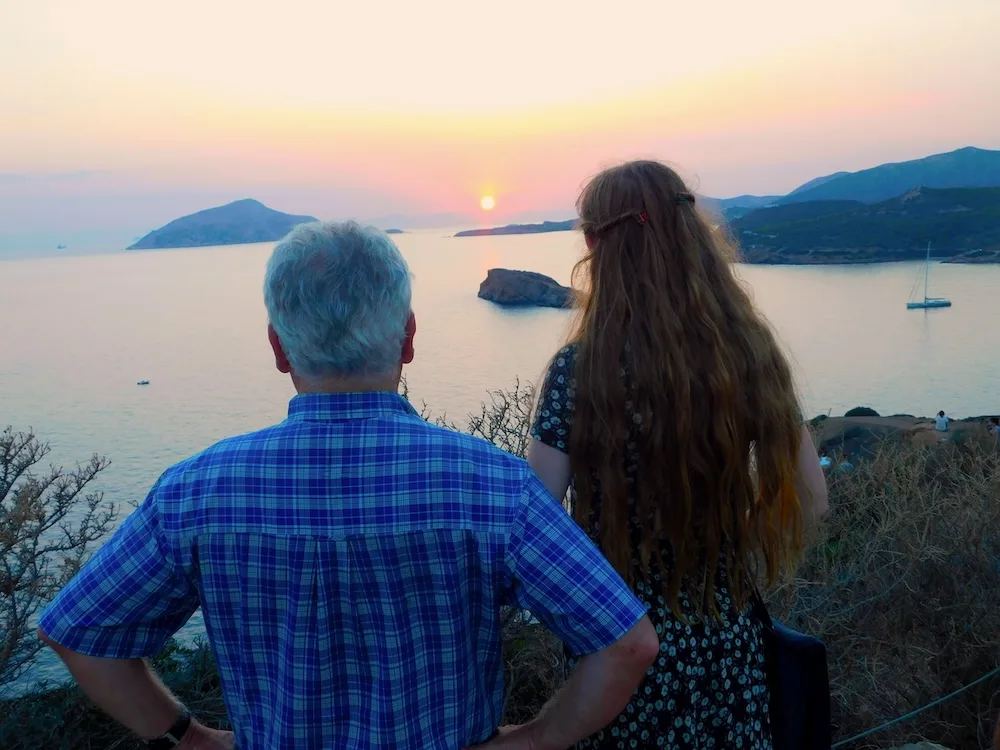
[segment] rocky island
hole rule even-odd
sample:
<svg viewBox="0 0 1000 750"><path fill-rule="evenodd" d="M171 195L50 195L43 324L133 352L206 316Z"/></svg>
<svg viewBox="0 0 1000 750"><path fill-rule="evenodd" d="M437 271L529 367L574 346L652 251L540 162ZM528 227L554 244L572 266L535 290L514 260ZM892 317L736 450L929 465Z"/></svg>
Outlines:
<svg viewBox="0 0 1000 750"><path fill-rule="evenodd" d="M487 277L482 283L478 293L479 297L503 306L529 306L559 308L571 308L574 303L573 289L561 285L550 277L534 272L495 268L489 270Z"/></svg>
<svg viewBox="0 0 1000 750"><path fill-rule="evenodd" d="M253 199L244 199L222 206L205 210L179 218L148 234L129 247L128 250L199 247L266 242L281 240L295 225L316 221L315 217L304 215L292 215L273 210Z"/></svg>
<svg viewBox="0 0 1000 750"><path fill-rule="evenodd" d="M569 231L575 228L577 222L576 218L563 221L547 221L537 224L511 224L499 227L468 230L458 232L453 236L460 237L530 234Z"/></svg>

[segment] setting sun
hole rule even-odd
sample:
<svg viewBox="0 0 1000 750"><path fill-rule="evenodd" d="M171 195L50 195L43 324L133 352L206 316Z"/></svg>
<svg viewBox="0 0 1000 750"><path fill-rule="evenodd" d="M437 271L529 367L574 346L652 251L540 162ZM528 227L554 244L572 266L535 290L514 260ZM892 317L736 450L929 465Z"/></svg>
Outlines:
<svg viewBox="0 0 1000 750"><path fill-rule="evenodd" d="M492 210L496 206L495 201L493 197L489 195L486 195L481 198L480 204L482 209L486 211Z"/></svg>

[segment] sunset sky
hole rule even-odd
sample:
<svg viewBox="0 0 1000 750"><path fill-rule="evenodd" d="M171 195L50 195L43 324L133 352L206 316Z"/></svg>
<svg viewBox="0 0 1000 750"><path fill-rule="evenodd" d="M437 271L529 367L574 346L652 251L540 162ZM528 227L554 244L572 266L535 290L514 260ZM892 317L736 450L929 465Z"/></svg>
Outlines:
<svg viewBox="0 0 1000 750"><path fill-rule="evenodd" d="M27 242L59 234L130 239L181 214L249 195L285 211L329 218L478 213L482 194L497 198L491 219L569 216L581 183L602 166L627 157L648 156L672 162L703 195L784 193L812 177L974 145L1000 149L1000 2L996 0L782 0L695 2L671 1L432 0L387 2L183 0L155 4L128 0L0 0L0 242Z"/></svg>

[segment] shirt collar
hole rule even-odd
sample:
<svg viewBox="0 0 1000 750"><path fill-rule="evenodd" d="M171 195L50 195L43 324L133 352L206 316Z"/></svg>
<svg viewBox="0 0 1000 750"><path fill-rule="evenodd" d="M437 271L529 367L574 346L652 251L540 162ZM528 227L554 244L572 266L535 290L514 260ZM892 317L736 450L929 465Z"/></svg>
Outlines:
<svg viewBox="0 0 1000 750"><path fill-rule="evenodd" d="M366 392L336 393L313 393L296 395L289 403L288 418L294 421L334 421L395 416L419 416L409 402L397 393L378 391Z"/></svg>

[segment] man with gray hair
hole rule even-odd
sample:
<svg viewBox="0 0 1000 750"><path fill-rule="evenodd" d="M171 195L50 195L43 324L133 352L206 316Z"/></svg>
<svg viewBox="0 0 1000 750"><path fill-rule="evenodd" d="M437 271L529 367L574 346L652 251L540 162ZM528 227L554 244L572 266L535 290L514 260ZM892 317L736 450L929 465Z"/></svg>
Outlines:
<svg viewBox="0 0 1000 750"><path fill-rule="evenodd" d="M408 265L387 235L352 223L297 226L275 249L267 267L263 294L269 318L268 335L278 370L290 375L296 390L286 421L262 431L225 440L165 471L142 504L53 602L41 619L40 632L97 704L155 748L463 748L482 743L491 748L565 748L604 726L622 710L660 648L643 606L525 463L478 439L427 424L397 392L403 365L413 361L415 328ZM568 682L536 719L521 726L499 728L504 694L499 610L506 605L525 607L583 658ZM195 721L144 664L201 607L233 730L212 730Z"/></svg>

